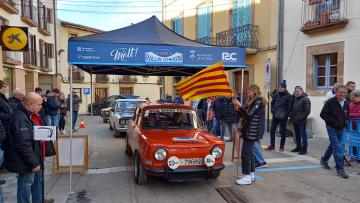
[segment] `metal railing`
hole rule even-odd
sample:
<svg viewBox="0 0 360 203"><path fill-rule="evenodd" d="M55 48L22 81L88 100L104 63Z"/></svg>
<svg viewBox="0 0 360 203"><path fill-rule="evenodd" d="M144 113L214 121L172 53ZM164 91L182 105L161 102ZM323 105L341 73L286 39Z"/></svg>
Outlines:
<svg viewBox="0 0 360 203"><path fill-rule="evenodd" d="M4 61L3 61L4 63L11 62L13 64L20 64L21 62L21 54L20 52L4 51L3 50L3 55Z"/></svg>
<svg viewBox="0 0 360 203"><path fill-rule="evenodd" d="M249 48L254 49L258 49L259 27L258 25L247 24L242 26L236 27L226 31L220 32L216 34L216 44L219 46L232 46Z"/></svg>
<svg viewBox="0 0 360 203"><path fill-rule="evenodd" d="M119 83L136 83L137 81L137 80L136 76L124 75L123 75L119 77L118 80Z"/></svg>
<svg viewBox="0 0 360 203"><path fill-rule="evenodd" d="M31 50L27 52L23 52L23 64L26 65L38 66L39 59L40 57L38 56L40 56L39 52Z"/></svg>
<svg viewBox="0 0 360 203"><path fill-rule="evenodd" d="M21 3L21 12L22 16L30 19L37 24L38 24L38 11L36 7L32 5L32 1L28 0L22 0Z"/></svg>
<svg viewBox="0 0 360 203"><path fill-rule="evenodd" d="M48 27L48 23L47 14L46 16L47 11L45 5L44 5L41 3L39 3L38 7L39 11L38 16L39 28L41 28L47 31L49 31Z"/></svg>
<svg viewBox="0 0 360 203"><path fill-rule="evenodd" d="M40 57L40 69L45 70L49 72L52 71L52 61L50 57L45 54L41 54Z"/></svg>
<svg viewBox="0 0 360 203"><path fill-rule="evenodd" d="M347 19L347 8L348 0L303 0L303 14L302 19L303 27L309 27L329 24L331 23L335 23Z"/></svg>
<svg viewBox="0 0 360 203"><path fill-rule="evenodd" d="M108 83L109 82L109 78L108 75L102 74L96 74L95 81L98 83Z"/></svg>
<svg viewBox="0 0 360 203"><path fill-rule="evenodd" d="M242 26L236 27L229 30L224 31L217 33L215 38L213 37L206 37L198 39L195 41L205 44L221 46L227 46L242 47L254 49L258 49L259 27L258 25L247 24Z"/></svg>

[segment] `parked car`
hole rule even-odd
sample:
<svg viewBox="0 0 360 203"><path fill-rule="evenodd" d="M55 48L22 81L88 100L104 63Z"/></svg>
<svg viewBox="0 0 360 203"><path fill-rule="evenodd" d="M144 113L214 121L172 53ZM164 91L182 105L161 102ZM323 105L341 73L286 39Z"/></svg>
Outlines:
<svg viewBox="0 0 360 203"><path fill-rule="evenodd" d="M162 177L166 180L181 180L203 178L217 178L224 168L223 158L225 150L225 145L223 141L217 137L206 131L204 126L202 126L197 114L192 107L178 104L145 104L138 108L134 114L134 118L129 121L127 134L125 143L126 147L125 153L133 157L135 166L134 173L134 179L137 184L146 184L148 175Z"/></svg>
<svg viewBox="0 0 360 203"><path fill-rule="evenodd" d="M103 123L107 123L109 120L111 109L113 107L109 107L101 109L101 116L103 120Z"/></svg>
<svg viewBox="0 0 360 203"><path fill-rule="evenodd" d="M139 96L133 95L127 95L124 94L120 95L114 95L110 96L103 100L93 103L93 115L96 116L101 115L101 109L103 109L109 107L113 104L113 102L119 99L139 99ZM91 110L91 104L89 104L88 107L88 111L90 114Z"/></svg>
<svg viewBox="0 0 360 203"><path fill-rule="evenodd" d="M138 99L119 99L114 102L112 107L111 108L109 118L109 127L111 131L112 129L114 133L114 137L119 137L127 132L127 124L129 120L133 118L136 108L142 104L147 102L146 100Z"/></svg>

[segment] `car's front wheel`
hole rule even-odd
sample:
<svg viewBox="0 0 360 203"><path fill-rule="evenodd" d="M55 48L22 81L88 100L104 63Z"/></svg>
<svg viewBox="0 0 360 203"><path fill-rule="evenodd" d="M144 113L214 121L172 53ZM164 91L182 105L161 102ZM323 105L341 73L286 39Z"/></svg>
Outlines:
<svg viewBox="0 0 360 203"><path fill-rule="evenodd" d="M119 138L117 137L121 137L121 132L120 132L115 129L113 130L114 134L114 137Z"/></svg>
<svg viewBox="0 0 360 203"><path fill-rule="evenodd" d="M218 172L212 172L210 176L211 179L216 179L220 176L221 172L217 171Z"/></svg>
<svg viewBox="0 0 360 203"><path fill-rule="evenodd" d="M136 184L141 185L146 184L147 182L147 173L146 169L144 169L141 163L139 154L137 153L136 153L134 158L135 162L134 167L134 177Z"/></svg>

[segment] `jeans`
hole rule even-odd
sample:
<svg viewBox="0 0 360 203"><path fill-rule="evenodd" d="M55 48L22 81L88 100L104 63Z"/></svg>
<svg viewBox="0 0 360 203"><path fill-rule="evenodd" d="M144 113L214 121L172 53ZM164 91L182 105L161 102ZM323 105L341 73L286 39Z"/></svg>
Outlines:
<svg viewBox="0 0 360 203"><path fill-rule="evenodd" d="M241 158L242 172L244 175L250 175L251 172L255 172L255 161L254 157L253 150L254 141L252 141L244 139L243 142L241 154Z"/></svg>
<svg viewBox="0 0 360 203"><path fill-rule="evenodd" d="M333 154L336 165L336 168L337 170L345 168L344 167L344 157L341 145L342 136L343 130L337 130L329 126L326 126L326 127L328 134L330 143L325 153L322 158L324 161L328 161Z"/></svg>
<svg viewBox="0 0 360 203"><path fill-rule="evenodd" d="M282 119L280 120L273 117L272 120L270 132L271 142L271 146L274 147L275 147L275 136L276 130L278 125L280 125L280 136L281 134L280 148L283 148L285 146L286 136L286 127L287 119Z"/></svg>
<svg viewBox="0 0 360 203"><path fill-rule="evenodd" d="M233 139L233 138L236 128L236 123L228 123L222 120L221 123L222 128L223 130L221 132L221 136L223 139L227 130L229 132L230 140L231 142Z"/></svg>
<svg viewBox="0 0 360 203"><path fill-rule="evenodd" d="M51 122L51 126L58 126L60 118L60 113L54 116L50 115Z"/></svg>
<svg viewBox="0 0 360 203"><path fill-rule="evenodd" d="M253 146L253 150L255 161L255 163L260 164L264 164L266 163L263 156L261 148L260 143L259 141L255 141Z"/></svg>
<svg viewBox="0 0 360 203"><path fill-rule="evenodd" d="M0 187L0 203L4 203L3 194L1 184Z"/></svg>
<svg viewBox="0 0 360 203"><path fill-rule="evenodd" d="M208 121L207 123L207 127L208 131L210 131L211 133L213 122L214 121Z"/></svg>
<svg viewBox="0 0 360 203"><path fill-rule="evenodd" d="M76 125L78 115L78 111L73 111L72 115L73 119L72 124L72 128L74 131L75 127L75 123Z"/></svg>
<svg viewBox="0 0 360 203"><path fill-rule="evenodd" d="M4 160L4 151L1 149L1 145L0 148L0 166L3 164Z"/></svg>
<svg viewBox="0 0 360 203"><path fill-rule="evenodd" d="M294 128L296 141L297 148L298 148L302 150L307 150L308 144L306 130L306 124L294 124Z"/></svg>
<svg viewBox="0 0 360 203"><path fill-rule="evenodd" d="M42 201L42 176L41 172L37 172L35 173L24 173L18 174L18 178L17 183L18 187L17 192L17 199L18 203L41 203Z"/></svg>
<svg viewBox="0 0 360 203"><path fill-rule="evenodd" d="M211 133L214 135L220 136L221 132L221 131L220 129L220 134L218 133L218 129L220 125L220 120L219 120L215 118L214 117L213 123L212 130L211 128Z"/></svg>

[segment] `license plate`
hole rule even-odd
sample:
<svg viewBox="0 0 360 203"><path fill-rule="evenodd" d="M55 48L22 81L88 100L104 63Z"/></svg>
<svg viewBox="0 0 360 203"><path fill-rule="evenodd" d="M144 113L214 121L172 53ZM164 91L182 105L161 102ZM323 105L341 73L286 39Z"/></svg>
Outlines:
<svg viewBox="0 0 360 203"><path fill-rule="evenodd" d="M189 159L180 159L180 166L191 166L200 165L204 165L204 159L202 158L193 158Z"/></svg>

